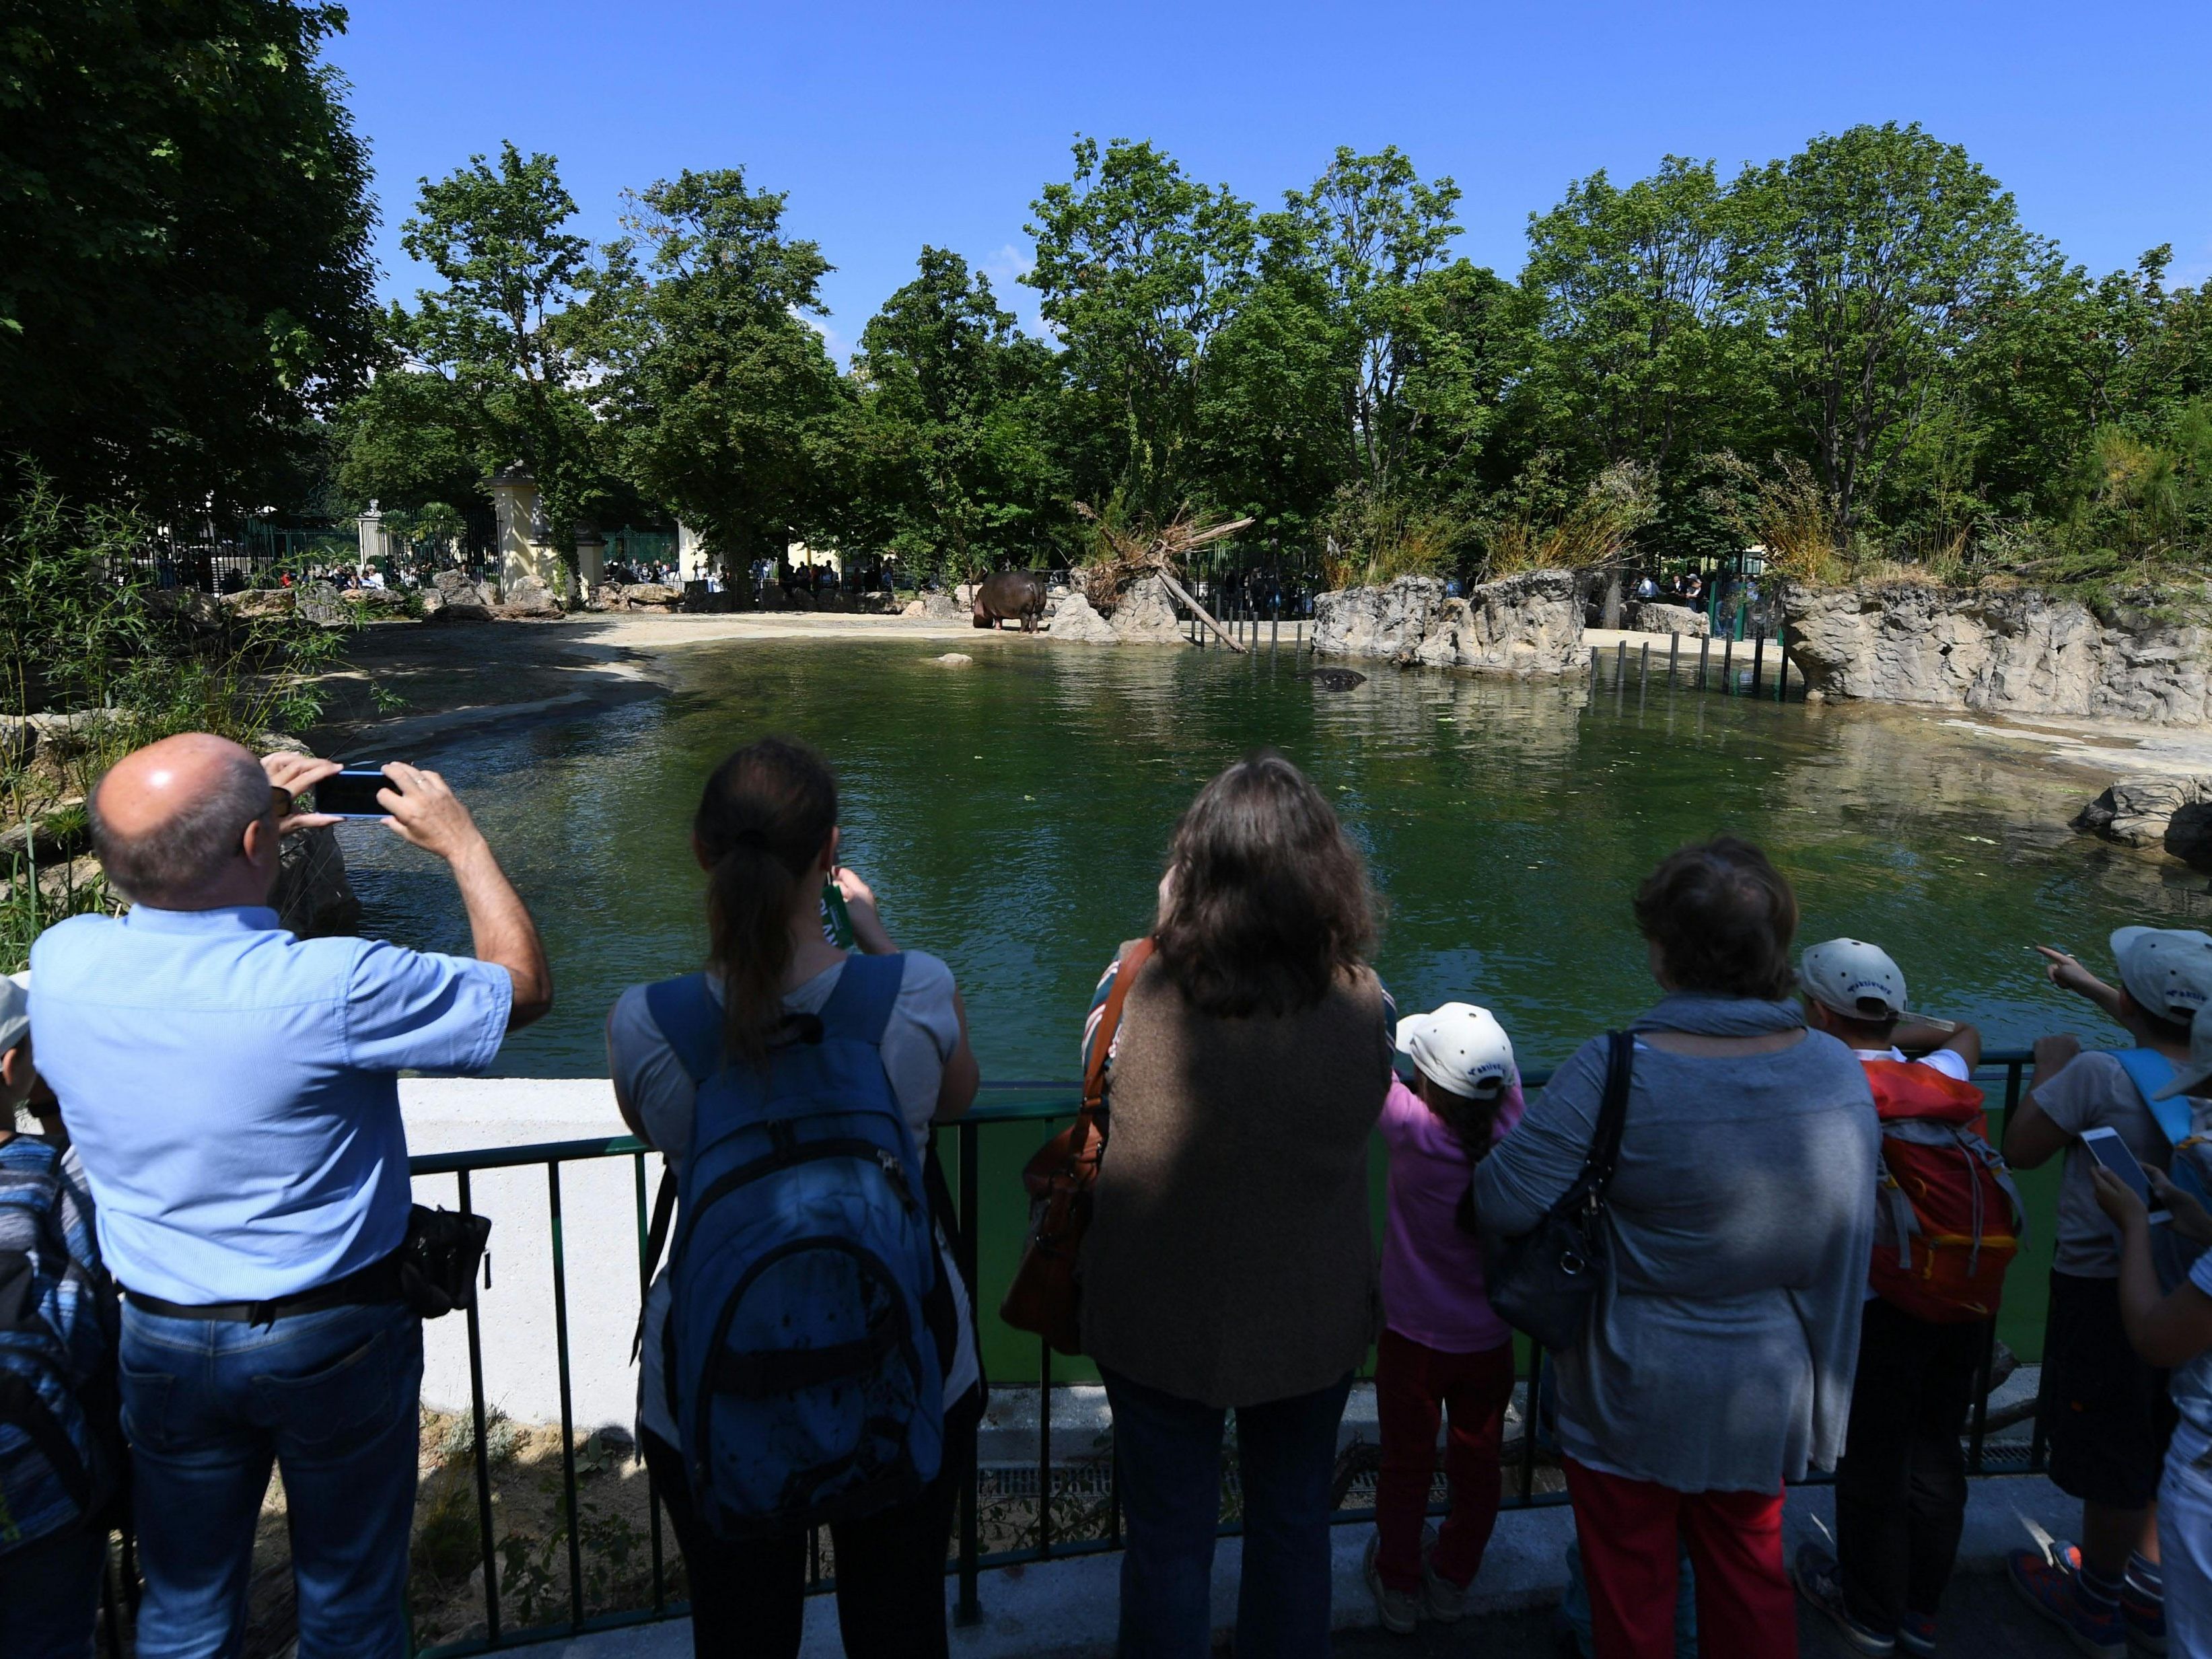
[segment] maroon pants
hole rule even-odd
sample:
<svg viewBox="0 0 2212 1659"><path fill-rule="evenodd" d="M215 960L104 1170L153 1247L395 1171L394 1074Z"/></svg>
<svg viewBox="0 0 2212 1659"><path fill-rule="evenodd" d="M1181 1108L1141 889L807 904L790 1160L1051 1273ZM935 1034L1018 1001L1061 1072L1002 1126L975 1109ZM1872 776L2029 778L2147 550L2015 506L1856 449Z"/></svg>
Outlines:
<svg viewBox="0 0 2212 1659"><path fill-rule="evenodd" d="M1594 1471L1569 1460L1565 1464L1591 1605L1595 1659L1673 1659L1680 1555L1686 1547L1694 1571L1700 1659L1796 1659L1798 1650L1796 1609L1782 1546L1783 1495L1721 1491L1685 1493L1652 1483Z"/></svg>
<svg viewBox="0 0 2212 1659"><path fill-rule="evenodd" d="M1443 1353L1387 1328L1379 1341L1375 1387L1382 1455L1376 1495L1378 1577L1391 1588L1418 1594L1423 1583L1420 1541L1433 1476L1440 1417L1448 1413L1449 1429L1444 1461L1452 1504L1430 1561L1437 1576L1463 1588L1474 1579L1500 1508L1503 1425L1515 1382L1512 1346L1471 1353Z"/></svg>

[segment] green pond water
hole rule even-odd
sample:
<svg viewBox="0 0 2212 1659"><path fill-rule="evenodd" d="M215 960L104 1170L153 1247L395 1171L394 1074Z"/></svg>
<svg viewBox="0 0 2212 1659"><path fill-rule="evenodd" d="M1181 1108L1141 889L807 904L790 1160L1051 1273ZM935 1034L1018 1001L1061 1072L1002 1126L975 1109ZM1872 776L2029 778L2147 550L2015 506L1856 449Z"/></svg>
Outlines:
<svg viewBox="0 0 2212 1659"><path fill-rule="evenodd" d="M2094 785L1925 716L1639 689L1531 684L1368 665L1369 682L1345 694L1316 691L1294 653L1079 648L977 635L965 669L932 662L944 644L890 641L749 641L694 647L681 658L682 687L669 698L466 739L416 757L439 766L470 802L544 928L556 972L556 1012L507 1046L499 1069L520 1076L604 1076L603 1016L623 986L694 968L704 950L701 876L688 856L687 823L706 772L730 748L768 730L797 732L823 748L841 774L847 860L873 884L895 938L945 957L959 977L987 1079L1069 1079L1091 988L1117 944L1146 925L1171 823L1204 779L1249 748L1272 744L1308 770L1335 801L1389 903L1377 967L1405 1010L1462 998L1496 1010L1528 1068L1545 1067L1655 996L1628 909L1634 883L1665 850L1724 829L1759 840L1797 885L1806 942L1846 933L1884 942L1905 969L1916 1006L1979 1023L1992 1048L2023 1047L2039 1031L2073 1028L2094 1044L2120 1035L2043 981L2029 945L2053 942L2106 969L2105 934L2124 922L2201 927L2212 909L2203 881L2070 834L2064 824ZM371 825L342 830L369 933L426 948L467 951L467 929L444 872ZM994 1301L1019 1237L1018 1165L1045 1129L1012 1124L982 1135L983 1294ZM2046 1235L2015 1269L2007 1334L2029 1353L2039 1346ZM998 1334L994 1362L1035 1366L1035 1349ZM2029 1182L2046 1218L2048 1176Z"/></svg>

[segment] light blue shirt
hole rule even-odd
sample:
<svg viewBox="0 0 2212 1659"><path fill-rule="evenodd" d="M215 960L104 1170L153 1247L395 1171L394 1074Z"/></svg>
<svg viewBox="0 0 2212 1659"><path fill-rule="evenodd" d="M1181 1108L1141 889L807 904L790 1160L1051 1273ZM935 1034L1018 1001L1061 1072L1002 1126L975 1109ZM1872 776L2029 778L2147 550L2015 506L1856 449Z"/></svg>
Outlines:
<svg viewBox="0 0 2212 1659"><path fill-rule="evenodd" d="M2169 1381L2170 1397L2180 1415L2202 1435L2212 1437L2212 1350L2208 1350L2172 1370ZM2209 1296L2212 1296L2212 1249L2198 1256L2187 1274L2187 1282Z"/></svg>
<svg viewBox="0 0 2212 1659"><path fill-rule="evenodd" d="M94 1195L102 1255L123 1287L182 1304L268 1299L316 1287L379 1260L402 1243L411 1198L396 1075L402 1069L442 1073L481 1072L497 1054L507 1023L514 984L506 967L347 937L299 940L260 906L183 913L138 906L122 917L79 915L46 930L32 951L32 1033L40 1073L53 1086Z"/></svg>

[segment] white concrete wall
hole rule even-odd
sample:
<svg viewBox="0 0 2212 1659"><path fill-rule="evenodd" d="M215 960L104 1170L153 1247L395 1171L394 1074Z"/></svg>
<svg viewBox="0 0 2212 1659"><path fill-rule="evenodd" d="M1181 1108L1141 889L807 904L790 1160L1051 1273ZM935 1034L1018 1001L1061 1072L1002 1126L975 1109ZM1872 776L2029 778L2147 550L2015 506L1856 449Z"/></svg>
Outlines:
<svg viewBox="0 0 2212 1659"><path fill-rule="evenodd" d="M611 1157L562 1165L561 1176L573 1403L578 1430L632 1421L637 1381L629 1357L640 1299L634 1160ZM479 1291L486 1400L519 1420L557 1421L560 1413L547 1177L542 1164L472 1176L472 1207L494 1219L489 1241L492 1288ZM607 1080L409 1079L399 1085L410 1152L416 1154L624 1135ZM426 1324L425 1402L440 1409L465 1409L470 1398L466 1320L458 1313ZM456 1177L439 1175L415 1181L416 1202L458 1208ZM658 1158L647 1158L648 1199L660 1173Z"/></svg>

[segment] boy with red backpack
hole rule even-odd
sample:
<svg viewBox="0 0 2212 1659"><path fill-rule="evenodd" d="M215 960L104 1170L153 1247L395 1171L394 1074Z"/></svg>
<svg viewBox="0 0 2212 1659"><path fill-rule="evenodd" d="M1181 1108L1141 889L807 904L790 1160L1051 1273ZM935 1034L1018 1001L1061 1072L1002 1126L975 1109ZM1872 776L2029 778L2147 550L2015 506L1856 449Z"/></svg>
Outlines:
<svg viewBox="0 0 2212 1659"><path fill-rule="evenodd" d="M1809 1544L1800 1548L1793 1574L1800 1592L1865 1654L1933 1653L1936 1608L1954 1564L1967 1498L1962 1434L2007 1268L2019 1249L2022 1212L2003 1160L1988 1141L1982 1094L1969 1080L1982 1046L1974 1027L1905 1018L1905 981L1893 960L1876 945L1840 938L1808 948L1799 964L1808 1025L1849 1045L1864 1066L1882 1129L1876 1231L1845 1449L1836 1474L1836 1555Z"/></svg>

